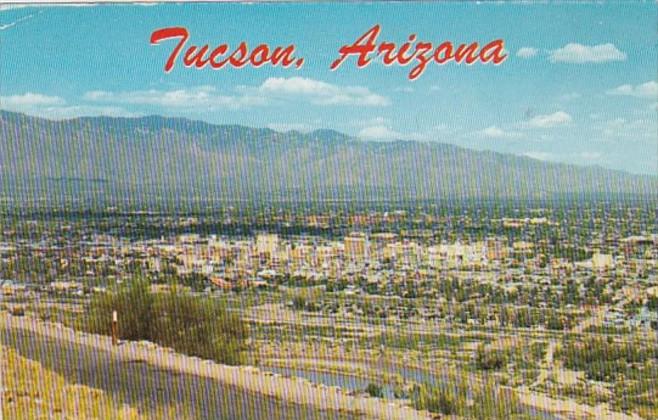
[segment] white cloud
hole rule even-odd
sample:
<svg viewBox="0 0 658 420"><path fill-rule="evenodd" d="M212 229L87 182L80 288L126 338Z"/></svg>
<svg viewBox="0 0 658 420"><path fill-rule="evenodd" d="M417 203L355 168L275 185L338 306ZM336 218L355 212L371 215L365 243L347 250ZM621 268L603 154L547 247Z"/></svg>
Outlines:
<svg viewBox="0 0 658 420"><path fill-rule="evenodd" d="M559 154L541 151L529 151L522 154L524 156L534 159L544 161L548 161L569 162L579 164L585 164L590 165L599 161L603 158L603 154L599 152L595 152L585 151L577 153L565 154Z"/></svg>
<svg viewBox="0 0 658 420"><path fill-rule="evenodd" d="M533 151L529 151L522 154L522 155L530 158L538 160L545 161L555 160L556 156L555 154L547 152Z"/></svg>
<svg viewBox="0 0 658 420"><path fill-rule="evenodd" d="M54 105L60 105L65 103L65 100L60 97L44 95L42 94L28 92L22 95L0 96L0 106L3 107L16 108L33 106Z"/></svg>
<svg viewBox="0 0 658 420"><path fill-rule="evenodd" d="M582 160L587 161L592 161L590 162L599 161L603 157L602 153L598 152L582 152L577 155L577 156L581 158Z"/></svg>
<svg viewBox="0 0 658 420"><path fill-rule="evenodd" d="M310 124L304 123L271 123L266 126L275 131L281 132L296 131L300 132L305 133L312 131L315 127Z"/></svg>
<svg viewBox="0 0 658 420"><path fill-rule="evenodd" d="M658 124L652 116L648 116L643 118L638 118L629 120L625 118L617 118L601 121L594 124L592 128L600 132L601 136L600 140L627 141L642 141L649 140L655 144L655 136L658 129Z"/></svg>
<svg viewBox="0 0 658 420"><path fill-rule="evenodd" d="M533 117L524 124L526 127L533 128L548 128L566 125L572 121L572 117L567 113L563 111L558 111L551 114L537 115Z"/></svg>
<svg viewBox="0 0 658 420"><path fill-rule="evenodd" d="M654 99L658 98L658 82L654 81L648 81L648 82L636 85L635 86L628 84L621 85L613 89L607 91L606 94L610 95L629 96L640 98L645 98Z"/></svg>
<svg viewBox="0 0 658 420"><path fill-rule="evenodd" d="M267 102L264 98L248 94L236 95L227 95L219 93L213 86L201 86L199 87L165 91L156 89L123 92L91 91L84 94L83 98L88 101L140 105L150 105L167 107L186 108L202 107L206 109L210 109L222 107L227 108L240 108L257 105L263 105Z"/></svg>
<svg viewBox="0 0 658 420"><path fill-rule="evenodd" d="M324 82L305 78L293 77L291 78L268 78L260 86L237 86L234 93L222 93L212 86L203 86L170 90L159 90L155 89L134 91L112 92L99 90L87 92L83 97L86 101L183 108L200 108L204 110L221 108L238 109L271 104L277 102L294 100L320 105L346 105L369 106L384 106L390 104L389 99L371 92L367 88L354 86L341 87Z"/></svg>
<svg viewBox="0 0 658 420"><path fill-rule="evenodd" d="M531 47L522 47L517 51L516 56L522 58L530 58L535 57L538 53L538 49Z"/></svg>
<svg viewBox="0 0 658 420"><path fill-rule="evenodd" d="M614 44L610 43L596 45L590 46L577 43L570 43L561 48L551 51L549 60L554 63L558 62L582 64L583 63L601 63L615 61L623 61L627 58L626 54L618 49Z"/></svg>
<svg viewBox="0 0 658 420"><path fill-rule="evenodd" d="M358 137L365 139L390 140L396 139L402 137L401 133L395 131L386 126L381 125L366 127L359 131Z"/></svg>
<svg viewBox="0 0 658 420"><path fill-rule="evenodd" d="M511 131L506 131L499 127L494 125L486 128L477 132L478 136L485 137L495 139L504 139L517 138L521 136L521 134L517 132Z"/></svg>
<svg viewBox="0 0 658 420"><path fill-rule="evenodd" d="M415 133L406 134L396 131L385 125L375 125L373 126L365 127L358 132L357 137L366 140L424 140L424 138L421 134Z"/></svg>
<svg viewBox="0 0 658 420"><path fill-rule="evenodd" d="M300 99L305 100L317 105L347 105L370 106L385 106L390 105L390 99L372 92L368 88L357 86L338 86L325 82L312 79L299 77L283 78L269 77L257 90L264 95L280 98Z"/></svg>
<svg viewBox="0 0 658 420"><path fill-rule="evenodd" d="M386 126L390 125L390 119L380 116L376 116L368 119L361 119L355 120L350 122L350 125L354 127L361 127L361 128L365 127L381 125L386 125Z"/></svg>
<svg viewBox="0 0 658 420"><path fill-rule="evenodd" d="M432 126L431 129L433 131L440 132L444 132L448 131L453 130L457 127L453 126L450 126L446 124L443 123Z"/></svg>
<svg viewBox="0 0 658 420"><path fill-rule="evenodd" d="M134 117L142 115L138 113L131 112L121 107L115 106L105 106L71 105L67 106L44 107L25 112L27 113L51 119L64 119L87 116L98 116L121 117Z"/></svg>
<svg viewBox="0 0 658 420"><path fill-rule="evenodd" d="M116 106L70 105L61 97L29 92L21 95L4 96L0 97L0 108L10 111L20 112L35 116L53 119L61 119L85 116L134 116L138 115Z"/></svg>

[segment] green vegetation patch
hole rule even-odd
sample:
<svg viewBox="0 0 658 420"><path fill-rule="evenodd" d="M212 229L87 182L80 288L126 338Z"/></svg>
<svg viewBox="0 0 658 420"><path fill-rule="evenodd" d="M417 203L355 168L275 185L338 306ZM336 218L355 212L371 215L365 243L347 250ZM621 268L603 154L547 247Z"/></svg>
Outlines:
<svg viewBox="0 0 658 420"><path fill-rule="evenodd" d="M466 377L457 378L446 385L437 386L426 384L415 386L411 394L411 398L414 408L422 410L427 410L433 413L448 415L455 415L468 418L483 419L508 419L524 415L524 408L516 395L512 390L498 386L493 381L487 380L481 383L471 382Z"/></svg>
<svg viewBox="0 0 658 420"><path fill-rule="evenodd" d="M246 342L248 331L246 326L237 314L228 312L223 305L209 298L193 296L173 289L166 293L151 293L147 282L137 279L128 284L120 287L110 293L94 296L90 302L86 317L82 319L81 327L89 332L108 335L112 334L111 327L112 312L116 310L119 315L119 338L127 340L148 340L186 354L214 360L218 362L233 365L244 363L246 355Z"/></svg>

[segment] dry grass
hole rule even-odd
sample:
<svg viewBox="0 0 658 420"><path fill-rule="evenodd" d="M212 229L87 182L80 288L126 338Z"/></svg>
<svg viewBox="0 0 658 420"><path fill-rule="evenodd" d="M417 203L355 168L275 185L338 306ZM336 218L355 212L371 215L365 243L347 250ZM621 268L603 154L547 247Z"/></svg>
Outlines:
<svg viewBox="0 0 658 420"><path fill-rule="evenodd" d="M0 385L2 392L2 418L7 419L137 419L145 418L139 414L137 410L129 406L120 406L100 390L81 385L68 383L63 377L45 368L38 363L20 356L12 349L0 345Z"/></svg>

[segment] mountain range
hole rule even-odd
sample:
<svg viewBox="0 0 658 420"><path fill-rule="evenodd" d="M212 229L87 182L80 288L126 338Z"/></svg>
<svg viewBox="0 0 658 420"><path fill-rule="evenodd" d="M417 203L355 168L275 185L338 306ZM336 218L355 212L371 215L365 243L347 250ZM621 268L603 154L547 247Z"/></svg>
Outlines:
<svg viewBox="0 0 658 420"><path fill-rule="evenodd" d="M397 141L387 142L365 141L331 130L319 130L307 133L293 131L285 132L234 125L217 125L185 119L156 116L131 118L87 117L56 121L0 110L0 193L11 200L54 199L69 194L109 199L163 197L175 200L263 200L278 199L301 200L381 200L498 197L528 198L559 194L655 194L658 189L658 177L632 174L598 167L588 167L546 162L515 155L472 150L436 141Z"/></svg>

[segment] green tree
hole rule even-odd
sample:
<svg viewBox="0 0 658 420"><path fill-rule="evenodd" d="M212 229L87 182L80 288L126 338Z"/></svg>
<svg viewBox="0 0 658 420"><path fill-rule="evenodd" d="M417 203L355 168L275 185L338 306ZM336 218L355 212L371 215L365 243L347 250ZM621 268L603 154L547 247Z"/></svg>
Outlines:
<svg viewBox="0 0 658 420"><path fill-rule="evenodd" d="M119 318L119 338L127 340L139 340L146 339L149 335L150 325L154 300L154 295L150 293L150 284L142 278L137 278L127 283L123 283L110 293L94 295L89 306L87 322L87 328L93 332L106 335L112 335L111 326L112 312L117 311Z"/></svg>
<svg viewBox="0 0 658 420"><path fill-rule="evenodd" d="M119 338L127 340L148 340L186 354L210 359L223 363L234 365L244 363L245 342L248 336L247 327L238 315L229 312L216 301L203 297L197 297L181 292L174 288L168 293L151 293L147 282L141 279L137 279L107 294L94 296L90 302L88 314L84 328L91 332L110 335L112 311L116 310L119 315Z"/></svg>

